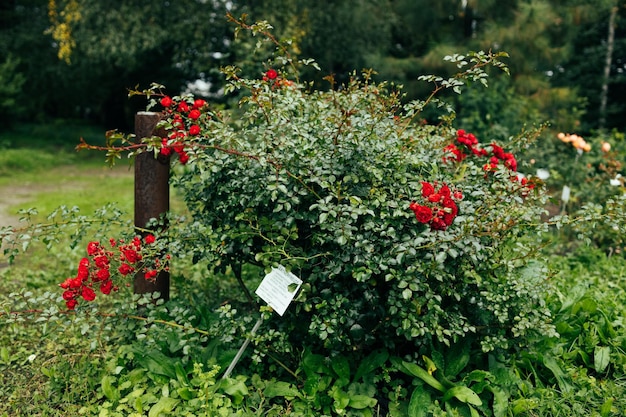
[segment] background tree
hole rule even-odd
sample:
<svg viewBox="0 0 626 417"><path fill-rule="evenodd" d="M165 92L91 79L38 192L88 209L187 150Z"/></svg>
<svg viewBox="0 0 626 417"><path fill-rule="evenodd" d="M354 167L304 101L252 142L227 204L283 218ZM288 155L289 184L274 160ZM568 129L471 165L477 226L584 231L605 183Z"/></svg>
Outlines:
<svg viewBox="0 0 626 417"><path fill-rule="evenodd" d="M550 120L555 130L588 132L599 127L603 68L607 55L607 32L612 8L616 7L614 53L607 87L606 128L623 128L622 112L624 23L624 0L603 0L589 4L580 0L461 0L442 2L427 0L361 0L355 1L267 0L208 1L182 0L178 2L118 0L104 2L97 0L9 0L0 5L0 61L5 62L10 55L13 63L2 68L4 79L9 69L25 80L16 99L31 117L88 117L108 127L127 127L134 111L144 105L124 99L126 89L155 82L164 84L175 93L188 87L189 83L204 87L205 93L218 91L224 82L218 68L231 62L248 61L245 66L258 77L267 68L269 55L251 55L256 44L233 39L234 26L225 18L229 10L235 17L248 12L248 21L268 20L275 28L277 38L290 39L293 56L316 59L322 70L305 72L304 77L315 81L316 88L329 88L322 78L330 73L343 83L350 72L373 67L380 78L404 85L408 100L428 93L432 87L416 78L425 73L448 75L456 69L441 62L447 54L483 49L508 51L512 77L495 77L490 81L499 94L479 88L462 96L457 117L472 128L489 130L503 137L517 130L519 122L498 117L499 126L493 126L494 110L529 121Z"/></svg>

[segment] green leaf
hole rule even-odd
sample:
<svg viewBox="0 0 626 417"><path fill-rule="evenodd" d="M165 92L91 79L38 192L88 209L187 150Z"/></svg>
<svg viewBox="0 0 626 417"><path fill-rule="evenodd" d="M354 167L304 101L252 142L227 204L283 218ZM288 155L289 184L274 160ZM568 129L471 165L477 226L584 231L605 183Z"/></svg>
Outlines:
<svg viewBox="0 0 626 417"><path fill-rule="evenodd" d="M444 395L443 400L444 402L449 400L453 397L464 403L480 406L482 402L480 398L474 391L469 388L465 386L456 386L449 389Z"/></svg>
<svg viewBox="0 0 626 417"><path fill-rule="evenodd" d="M441 392L445 392L445 387L437 380L433 377L425 370L419 366L415 364L404 361L403 360L402 364L406 370L411 375L419 378L427 384Z"/></svg>
<svg viewBox="0 0 626 417"><path fill-rule="evenodd" d="M170 414L178 404L180 400L167 397L162 397L155 405L151 407L148 416L151 417L158 417L161 415L166 416Z"/></svg>
<svg viewBox="0 0 626 417"><path fill-rule="evenodd" d="M613 398L608 398L603 404L600 410L600 413L601 417L609 417L610 415L614 400Z"/></svg>
<svg viewBox="0 0 626 417"><path fill-rule="evenodd" d="M153 349L148 351L145 351L135 347L133 350L135 354L135 361L144 368L155 374L166 376L172 379L177 379L176 364L177 360L164 355L161 351Z"/></svg>
<svg viewBox="0 0 626 417"><path fill-rule="evenodd" d="M348 406L355 409L363 409L370 408L374 407L377 403L376 399L366 395L358 394L352 394L350 398Z"/></svg>
<svg viewBox="0 0 626 417"><path fill-rule="evenodd" d="M566 375L559 366L555 359L548 355L543 356L543 362L546 367L552 372L557 380L560 389L565 392L569 392L572 390L572 386L568 383L566 379Z"/></svg>
<svg viewBox="0 0 626 417"><path fill-rule="evenodd" d="M499 388L490 385L487 389L492 392L494 397L493 404L493 409L494 417L506 417L507 415L508 404L509 398L509 394L505 391Z"/></svg>
<svg viewBox="0 0 626 417"><path fill-rule="evenodd" d="M594 368L596 372L600 373L605 371L608 366L610 362L610 356L611 348L607 346L596 346L594 349Z"/></svg>
<svg viewBox="0 0 626 417"><path fill-rule="evenodd" d="M381 366L386 362L389 357L389 353L385 350L379 350L374 352L369 355L362 361L357 370L354 377L354 381L357 381L364 376L372 372Z"/></svg>
<svg viewBox="0 0 626 417"><path fill-rule="evenodd" d="M107 398L111 401L115 402L119 400L120 396L119 391L112 385L115 381L114 377L110 375L105 375L101 381L101 385L103 392Z"/></svg>
<svg viewBox="0 0 626 417"><path fill-rule="evenodd" d="M220 381L220 388L224 390L225 393L231 396L238 402L242 400L246 396L249 394L248 388L246 386L243 380L239 379L227 378Z"/></svg>
<svg viewBox="0 0 626 417"><path fill-rule="evenodd" d="M178 388L177 391L178 394L182 399L187 401L192 399L195 398L195 393L187 387L182 387L184 388Z"/></svg>
<svg viewBox="0 0 626 417"><path fill-rule="evenodd" d="M5 363L9 363L9 357L10 359L9 351L7 347L3 346L4 347L0 348L0 359Z"/></svg>
<svg viewBox="0 0 626 417"><path fill-rule="evenodd" d="M466 367L470 360L470 343L457 343L451 347L449 351L446 352L445 359L445 375L450 378L456 376Z"/></svg>
<svg viewBox="0 0 626 417"><path fill-rule="evenodd" d="M336 373L339 379L350 380L350 367L347 359L343 356L338 356L332 359L331 364L332 368Z"/></svg>
<svg viewBox="0 0 626 417"><path fill-rule="evenodd" d="M335 389L332 393L332 397L334 400L334 407L337 412L341 413L341 411L346 409L350 401L350 397L347 392L340 389Z"/></svg>
<svg viewBox="0 0 626 417"><path fill-rule="evenodd" d="M432 403L429 391L424 390L424 387L420 385L414 389L409 403L408 410L408 417L426 417L428 414L428 408Z"/></svg>
<svg viewBox="0 0 626 417"><path fill-rule="evenodd" d="M276 397L291 397L291 398L300 396L299 389L294 388L292 384L282 381L272 381L267 384L263 392L264 397L269 399Z"/></svg>

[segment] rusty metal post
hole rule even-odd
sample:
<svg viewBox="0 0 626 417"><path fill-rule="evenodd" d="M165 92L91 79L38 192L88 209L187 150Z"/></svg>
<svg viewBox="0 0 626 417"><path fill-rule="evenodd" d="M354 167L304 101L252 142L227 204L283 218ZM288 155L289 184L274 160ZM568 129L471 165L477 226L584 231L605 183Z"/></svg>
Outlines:
<svg viewBox="0 0 626 417"><path fill-rule="evenodd" d="M155 158L153 152L145 152L136 156L135 163L135 176L134 197L135 201L134 212L134 218L135 228L146 229L149 222L152 218L159 219L169 210L169 157L160 156ZM145 279L143 273L137 273L134 279L134 294L140 294L151 293L156 291L160 292L160 299L169 300L170 282L169 272L161 271L154 282ZM143 138L154 136L156 126L160 119L161 114L152 112L138 112L135 117L135 131L137 143Z"/></svg>

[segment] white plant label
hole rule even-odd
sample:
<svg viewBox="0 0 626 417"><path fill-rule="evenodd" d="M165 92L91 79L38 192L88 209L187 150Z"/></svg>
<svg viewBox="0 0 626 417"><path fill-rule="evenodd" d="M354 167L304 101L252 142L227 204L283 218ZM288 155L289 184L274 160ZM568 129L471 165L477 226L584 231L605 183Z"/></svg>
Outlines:
<svg viewBox="0 0 626 417"><path fill-rule="evenodd" d="M303 281L291 272L287 272L284 267L280 266L277 268L273 268L271 272L266 275L257 289L255 293L271 307L281 316L282 316L298 291Z"/></svg>

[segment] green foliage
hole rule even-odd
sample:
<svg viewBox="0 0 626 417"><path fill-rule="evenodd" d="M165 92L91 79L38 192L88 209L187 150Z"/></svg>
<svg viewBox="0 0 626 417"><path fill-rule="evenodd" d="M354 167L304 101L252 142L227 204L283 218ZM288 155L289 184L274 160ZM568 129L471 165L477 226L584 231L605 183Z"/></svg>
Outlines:
<svg viewBox="0 0 626 417"><path fill-rule="evenodd" d="M513 366L524 380L520 384L521 397L511 403L515 414L532 416L581 415L618 416L626 411L624 378L626 354L624 342L626 335L622 318L624 314L624 263L624 257L608 257L596 249L580 248L568 258L555 257L550 260L557 274L552 278L555 283L555 291L548 295L547 301L551 307L555 325L561 337L539 339L525 352L521 352Z"/></svg>
<svg viewBox="0 0 626 417"><path fill-rule="evenodd" d="M524 191L515 173L503 166L487 175L482 167L488 160L471 156L459 163L445 161L444 147L455 142L456 132L447 124L435 126L412 123L431 102L445 109L446 104L432 99L401 104L401 92L389 85L372 83L366 73L362 81L356 78L336 92L308 92L298 84L234 78L231 89L247 89L238 120L231 123L227 114L213 112L199 120L203 132L189 143L190 165L172 180L182 194L200 232L178 238L172 230L172 240L191 243L185 249L219 269L247 263L267 269L282 264L306 281L292 314L270 323L294 344L304 343L313 349L356 350L363 356L380 347L403 352L436 341L449 344L476 333L484 351L505 347L532 331L551 332L541 299L542 265L532 262L533 248L516 243L517 237L537 222L541 208L537 193ZM419 223L408 208L412 201L421 199L423 182L446 184L464 194L454 224L445 230L433 230ZM443 88L460 92L467 81L486 82L483 66L503 67L497 56L480 53L447 58L463 71L451 78L423 77L435 85L435 93ZM510 146L523 146L531 137L511 141ZM172 129L171 120L162 126ZM483 146L492 146L488 137Z"/></svg>
<svg viewBox="0 0 626 417"><path fill-rule="evenodd" d="M12 122L12 119L20 115L23 110L20 106L17 99L22 91L22 87L26 80L23 74L18 71L19 59L10 55L5 58L4 62L0 62L0 120L5 128Z"/></svg>

